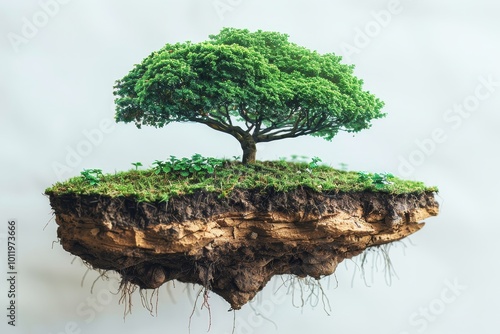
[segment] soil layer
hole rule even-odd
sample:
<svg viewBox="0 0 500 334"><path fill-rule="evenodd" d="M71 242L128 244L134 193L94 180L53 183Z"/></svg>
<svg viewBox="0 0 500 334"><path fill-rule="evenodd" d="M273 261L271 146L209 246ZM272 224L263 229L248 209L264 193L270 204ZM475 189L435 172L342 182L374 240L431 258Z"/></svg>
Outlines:
<svg viewBox="0 0 500 334"><path fill-rule="evenodd" d="M167 281L175 279L184 282L197 283L218 294L230 303L232 309L239 309L259 292L274 275L293 274L301 277L310 276L318 279L333 272L341 261L359 254L367 248L401 239L423 228L422 220L438 214L438 205L432 192L395 195L379 192L337 193L321 193L309 189L301 188L287 192L276 192L272 190L234 190L222 199L217 193L200 192L171 199L167 202L138 202L131 198L67 194L50 196L50 203L55 212L59 238L64 249L80 257L94 267L119 272L124 280L145 289L157 288Z"/></svg>

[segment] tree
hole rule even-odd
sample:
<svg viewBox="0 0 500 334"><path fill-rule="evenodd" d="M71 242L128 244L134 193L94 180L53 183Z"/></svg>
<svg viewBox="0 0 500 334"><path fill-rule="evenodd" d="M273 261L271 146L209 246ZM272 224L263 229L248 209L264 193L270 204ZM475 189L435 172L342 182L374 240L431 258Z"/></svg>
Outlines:
<svg viewBox="0 0 500 334"><path fill-rule="evenodd" d="M285 34L261 31L253 32L241 29L225 28L217 35L211 35L209 40L199 43L189 42L165 45L161 50L152 53L115 84L116 121L135 122L136 126L147 125L162 127L172 122L195 122L204 124L215 130L230 134L238 140L243 151L243 163L255 163L257 143L309 135L331 140L339 131L356 132L370 127L370 121L384 116L380 111L385 104L369 92L362 90L363 81L353 75L354 65L340 64L341 58L332 53L321 54L290 42Z"/></svg>

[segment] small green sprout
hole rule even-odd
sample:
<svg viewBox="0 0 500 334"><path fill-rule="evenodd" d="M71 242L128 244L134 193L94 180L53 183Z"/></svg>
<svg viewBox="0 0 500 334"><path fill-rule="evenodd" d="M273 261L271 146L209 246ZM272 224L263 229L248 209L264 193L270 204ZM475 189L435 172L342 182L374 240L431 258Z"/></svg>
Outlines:
<svg viewBox="0 0 500 334"><path fill-rule="evenodd" d="M82 176L90 185L95 186L99 184L100 183L100 179L103 175L101 169L84 169L81 173Z"/></svg>
<svg viewBox="0 0 500 334"><path fill-rule="evenodd" d="M143 166L141 162L137 162L133 163L130 163L135 166L135 169L137 172L138 168L138 167Z"/></svg>
<svg viewBox="0 0 500 334"><path fill-rule="evenodd" d="M319 162L323 161L321 159L317 157L313 157L311 161L311 162L308 163L308 167L306 169L307 172L312 173L313 170L319 166L318 162Z"/></svg>
<svg viewBox="0 0 500 334"><path fill-rule="evenodd" d="M171 170L171 169L167 162L156 160L157 161L153 162L153 169L155 174L165 173L169 173Z"/></svg>
<svg viewBox="0 0 500 334"><path fill-rule="evenodd" d="M394 175L389 173L374 173L374 174L363 172L358 172L358 180L361 182L369 182L373 185L374 185L376 189L382 189L389 185L395 183L389 180L394 178Z"/></svg>
<svg viewBox="0 0 500 334"><path fill-rule="evenodd" d="M310 165L308 165L310 169L314 169L318 167L319 165L318 163L323 161L318 157L313 157L311 162L308 164Z"/></svg>

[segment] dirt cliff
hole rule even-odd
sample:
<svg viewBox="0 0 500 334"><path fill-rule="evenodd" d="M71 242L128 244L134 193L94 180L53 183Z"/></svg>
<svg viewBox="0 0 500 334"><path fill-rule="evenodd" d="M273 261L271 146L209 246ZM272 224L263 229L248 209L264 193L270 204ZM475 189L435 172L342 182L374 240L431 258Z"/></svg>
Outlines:
<svg viewBox="0 0 500 334"><path fill-rule="evenodd" d="M438 205L432 192L395 195L379 192L337 193L321 193L309 189L301 188L290 192L276 192L272 190L233 190L226 198L214 193L200 192L171 199L167 202L138 202L131 198L90 195L50 195L50 203L57 217L58 235L65 250L80 257L95 268L115 270L121 274L123 280L147 289L156 288L170 280L197 283L218 294L228 301L233 309L238 309L254 297L274 275L289 274L318 278L332 274L341 261L363 252L366 248L399 240L421 229L423 220L438 213Z"/></svg>

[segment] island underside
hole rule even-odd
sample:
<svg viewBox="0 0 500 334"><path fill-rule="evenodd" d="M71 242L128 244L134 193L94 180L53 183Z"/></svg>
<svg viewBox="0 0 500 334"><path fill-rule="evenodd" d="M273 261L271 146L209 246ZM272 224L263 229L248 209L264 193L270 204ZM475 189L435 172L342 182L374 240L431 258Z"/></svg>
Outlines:
<svg viewBox="0 0 500 334"><path fill-rule="evenodd" d="M232 309L239 309L259 292L274 275L293 274L301 277L310 276L318 279L333 273L341 261L359 254L369 247L389 243L406 237L422 228L424 219L438 214L438 206L433 192L413 193L394 195L382 192L359 192L349 193L319 192L305 187L279 193L270 189L234 189L226 196L202 191L173 198L165 202L137 202L134 198L68 194L50 195L50 202L56 216L60 241L65 250L80 257L94 268L117 271L125 281L146 289L157 288L167 281L175 279L184 282L197 283L218 294L230 303Z"/></svg>

